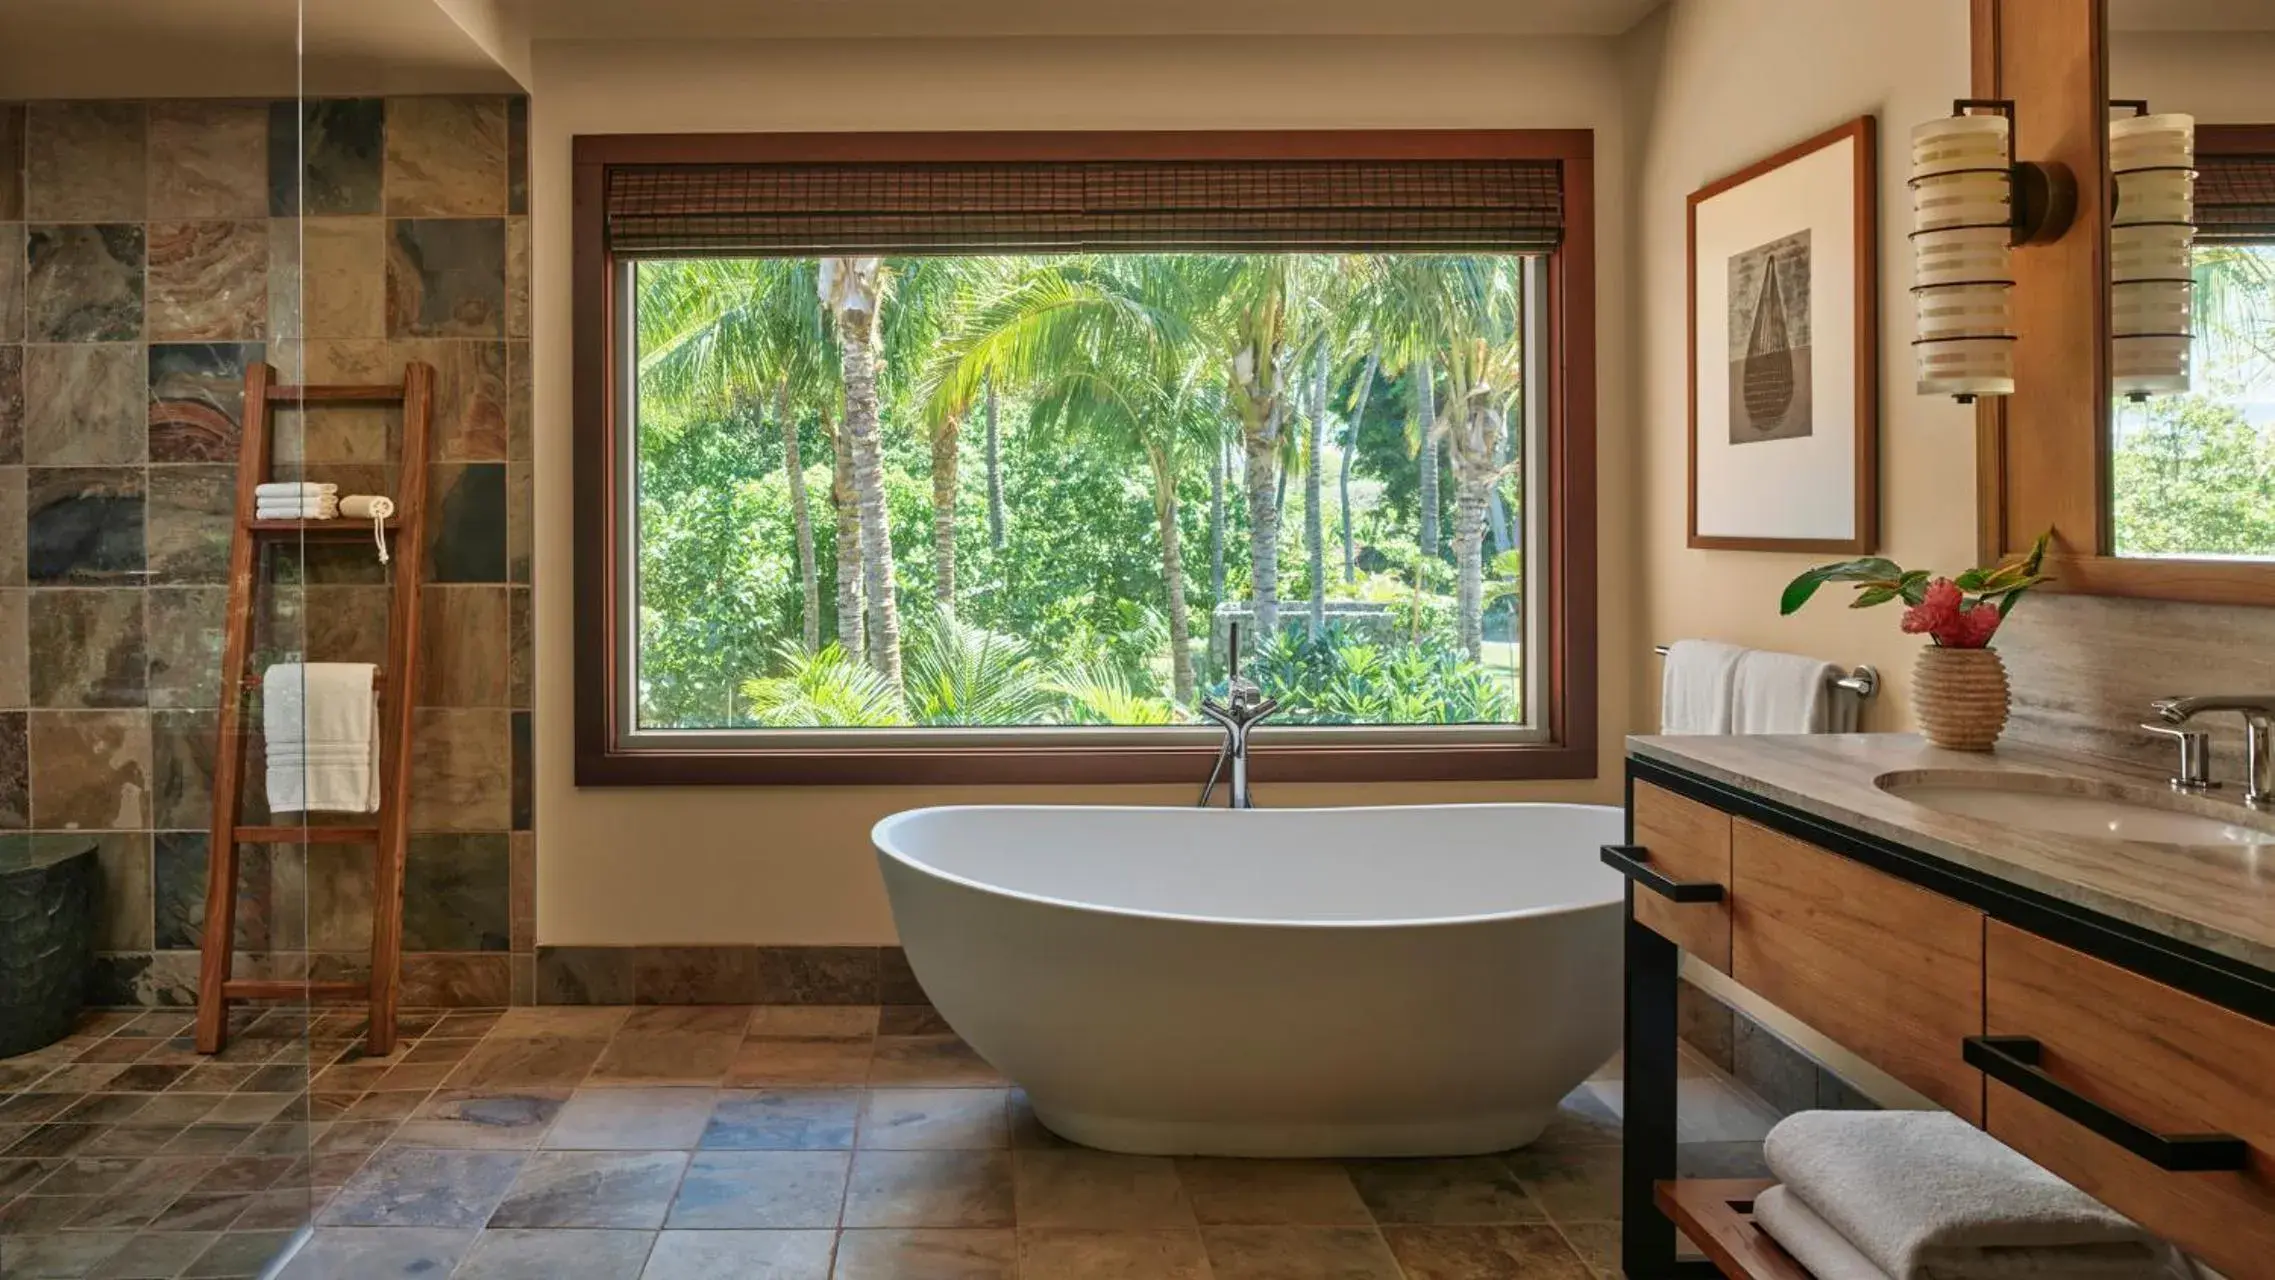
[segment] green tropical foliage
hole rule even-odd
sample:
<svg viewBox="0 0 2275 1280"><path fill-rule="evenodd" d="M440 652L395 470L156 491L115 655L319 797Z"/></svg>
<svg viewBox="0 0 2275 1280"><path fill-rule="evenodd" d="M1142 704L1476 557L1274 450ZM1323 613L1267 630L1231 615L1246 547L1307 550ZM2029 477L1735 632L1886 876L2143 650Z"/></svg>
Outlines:
<svg viewBox="0 0 2275 1280"><path fill-rule="evenodd" d="M1192 723L1197 698L1224 680L1223 627L1237 616L1291 719L1325 723L1437 723L1520 719L1521 503L1517 417L1523 343L1521 260L1503 256L1182 254L938 259L756 259L644 262L637 267L638 721L647 728Z"/></svg>
<svg viewBox="0 0 2275 1280"><path fill-rule="evenodd" d="M2116 405L2117 433L2111 461L2114 535L2119 552L2126 555L2275 557L2275 406L2275 246L2205 245L2196 249L2195 387L2190 393ZM2263 421L2255 424L2245 408L2256 408Z"/></svg>

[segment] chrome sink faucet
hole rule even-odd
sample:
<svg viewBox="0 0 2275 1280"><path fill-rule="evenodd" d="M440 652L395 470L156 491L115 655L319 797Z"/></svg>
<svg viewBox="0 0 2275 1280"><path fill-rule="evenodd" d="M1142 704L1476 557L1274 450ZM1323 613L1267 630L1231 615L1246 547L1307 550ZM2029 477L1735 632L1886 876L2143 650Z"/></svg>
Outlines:
<svg viewBox="0 0 2275 1280"><path fill-rule="evenodd" d="M2275 810L2275 694L2265 695L2209 695L2160 699L2151 705L2163 723L2175 726L2187 725L2195 716L2207 712L2237 712L2243 717L2246 731L2246 803L2256 809ZM2208 774L2204 769L2197 776Z"/></svg>
<svg viewBox="0 0 2275 1280"><path fill-rule="evenodd" d="M1228 646L1229 675L1225 702L1204 698L1199 706L1202 715L1225 730L1225 739L1197 806L1208 807L1219 777L1224 775L1229 761L1228 808L1245 809L1255 807L1247 776L1249 730L1280 709L1277 699L1265 697L1260 687L1239 675L1240 626L1235 622L1229 627Z"/></svg>

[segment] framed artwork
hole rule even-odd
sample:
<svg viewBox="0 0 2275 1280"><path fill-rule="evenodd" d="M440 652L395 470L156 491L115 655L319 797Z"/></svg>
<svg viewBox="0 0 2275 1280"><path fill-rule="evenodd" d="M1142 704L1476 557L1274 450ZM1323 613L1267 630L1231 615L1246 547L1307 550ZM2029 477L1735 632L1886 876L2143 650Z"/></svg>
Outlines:
<svg viewBox="0 0 2275 1280"><path fill-rule="evenodd" d="M1688 199L1689 420L1689 547L1709 549L1869 553L1877 543L1878 323L1877 142L1875 120L1869 115L1847 123L1701 188Z"/></svg>

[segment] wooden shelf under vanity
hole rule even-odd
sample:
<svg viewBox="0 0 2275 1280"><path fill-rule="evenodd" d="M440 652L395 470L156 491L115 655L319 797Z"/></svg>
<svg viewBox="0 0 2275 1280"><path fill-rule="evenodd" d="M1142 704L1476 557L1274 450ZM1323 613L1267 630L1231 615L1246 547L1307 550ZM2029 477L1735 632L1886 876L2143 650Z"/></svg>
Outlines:
<svg viewBox="0 0 2275 1280"><path fill-rule="evenodd" d="M1654 1199L1662 1212L1731 1280L1812 1280L1810 1273L1754 1224L1752 1213L1752 1199L1775 1183L1765 1180L1741 1179L1694 1179L1657 1182Z"/></svg>

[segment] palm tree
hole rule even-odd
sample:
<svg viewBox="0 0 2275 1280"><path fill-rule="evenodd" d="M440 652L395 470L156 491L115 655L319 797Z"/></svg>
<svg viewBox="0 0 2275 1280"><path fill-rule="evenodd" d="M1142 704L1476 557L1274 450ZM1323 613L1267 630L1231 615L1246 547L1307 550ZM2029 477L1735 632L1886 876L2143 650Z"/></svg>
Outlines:
<svg viewBox="0 0 2275 1280"><path fill-rule="evenodd" d="M1347 420L1339 467L1339 486L1343 579L1347 584L1356 581L1354 532L1350 482L1354 458L1358 447L1357 435L1371 396L1380 360L1380 351L1370 344L1358 382L1354 402Z"/></svg>
<svg viewBox="0 0 2275 1280"><path fill-rule="evenodd" d="M876 257L820 258L816 281L817 295L836 326L846 413L842 429L849 442L852 482L859 513L862 548L862 582L866 603L867 656L871 666L895 689L901 688L901 643L895 574L885 496L879 406L879 324L889 282L884 260Z"/></svg>
<svg viewBox="0 0 2275 1280"><path fill-rule="evenodd" d="M999 399L993 376L984 378L983 391L987 512L990 548L1000 552L1005 544L1006 519L998 421Z"/></svg>
<svg viewBox="0 0 2275 1280"><path fill-rule="evenodd" d="M1194 320L1208 318L1208 300L1220 296L1226 268L1218 261L1146 255L1031 262L976 301L942 351L933 379L933 400L950 402L967 397L990 375L1022 388L1034 401L1033 427L1087 430L1143 458L1150 471L1168 616L1168 641L1173 697L1189 706L1196 691L1182 551L1178 482L1184 458L1208 437L1216 409L1204 387L1214 335Z"/></svg>
<svg viewBox="0 0 2275 1280"><path fill-rule="evenodd" d="M1284 378L1287 349L1287 312L1290 260L1285 254L1238 259L1226 295L1231 305L1229 384L1232 402L1240 421L1245 462L1245 489L1250 515L1251 591L1259 641L1278 634L1278 538L1280 521L1278 467L1286 405Z"/></svg>
<svg viewBox="0 0 2275 1280"><path fill-rule="evenodd" d="M797 540L802 599L801 632L807 653L820 649L818 574L799 436L799 410L806 406L820 407L834 388L827 324L816 295L811 261L785 259L700 259L643 265L639 309L642 357L638 371L644 393L686 406L727 401L755 421L769 387L783 446L785 471ZM846 632L841 614L839 636L858 648L858 629Z"/></svg>
<svg viewBox="0 0 2275 1280"><path fill-rule="evenodd" d="M1315 368L1304 448L1305 486L1305 531L1309 600L1308 635L1316 641L1325 631L1325 575L1322 477L1331 353L1325 332L1315 341Z"/></svg>
<svg viewBox="0 0 2275 1280"><path fill-rule="evenodd" d="M882 676L834 644L812 653L786 647L776 656L784 674L753 678L741 688L755 720L762 725L795 728L834 727L879 727L906 724L907 718L900 695Z"/></svg>

